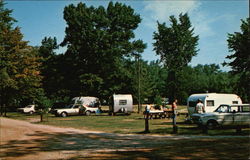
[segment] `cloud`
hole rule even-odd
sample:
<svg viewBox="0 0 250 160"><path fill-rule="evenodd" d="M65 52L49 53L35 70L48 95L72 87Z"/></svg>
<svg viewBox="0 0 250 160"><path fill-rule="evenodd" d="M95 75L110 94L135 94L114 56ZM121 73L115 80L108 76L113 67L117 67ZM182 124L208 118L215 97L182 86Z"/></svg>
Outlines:
<svg viewBox="0 0 250 160"><path fill-rule="evenodd" d="M156 22L156 20L157 20L161 22L167 22L169 18L169 16L173 15L177 16L181 13L186 13L186 12L190 13L195 11L200 5L200 2L198 1L146 1L145 0L144 5L145 3L144 12L150 16L144 17L146 21L145 20L147 26L153 27L155 26L151 24Z"/></svg>
<svg viewBox="0 0 250 160"><path fill-rule="evenodd" d="M215 31L213 31L211 24L217 20L219 19L217 18L212 18L207 15L201 8L202 6L202 2L200 1L181 1L177 0L179 1L145 1L144 4L144 12L143 21L144 25L154 30L157 30L156 21L163 22L167 22L165 23L169 24L169 16L173 15L177 17L181 13L187 13L189 14L192 25L195 29L195 35L201 35L199 36L204 38L209 37L215 35Z"/></svg>

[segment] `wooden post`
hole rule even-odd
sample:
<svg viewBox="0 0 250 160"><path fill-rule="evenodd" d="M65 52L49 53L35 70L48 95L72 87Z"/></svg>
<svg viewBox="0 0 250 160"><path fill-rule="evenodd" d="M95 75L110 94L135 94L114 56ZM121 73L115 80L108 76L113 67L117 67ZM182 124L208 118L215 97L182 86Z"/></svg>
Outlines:
<svg viewBox="0 0 250 160"><path fill-rule="evenodd" d="M44 110L40 109L40 122L43 122L43 111Z"/></svg>
<svg viewBox="0 0 250 160"><path fill-rule="evenodd" d="M149 129L149 122L148 124L149 115L148 111L146 111L145 124L145 129L144 133L149 133L150 132Z"/></svg>

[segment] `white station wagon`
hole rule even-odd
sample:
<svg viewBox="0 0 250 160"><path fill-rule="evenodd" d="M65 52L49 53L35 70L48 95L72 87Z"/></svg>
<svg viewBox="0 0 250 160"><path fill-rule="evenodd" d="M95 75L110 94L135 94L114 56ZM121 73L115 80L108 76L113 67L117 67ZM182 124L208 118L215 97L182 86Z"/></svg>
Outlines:
<svg viewBox="0 0 250 160"><path fill-rule="evenodd" d="M63 107L65 108L61 108L53 109L51 112L51 113L57 116L68 117L66 116L75 115L87 115L87 116L91 114L92 113L96 113L101 112L99 107L95 106L94 107L80 104L72 104L70 105Z"/></svg>
<svg viewBox="0 0 250 160"><path fill-rule="evenodd" d="M196 113L191 115L193 122L201 126L206 126L208 130L209 129L213 129L220 126L222 127L225 126L229 126L246 127L250 127L250 104L233 104L229 105L227 104L223 104L219 106L214 112L201 114Z"/></svg>

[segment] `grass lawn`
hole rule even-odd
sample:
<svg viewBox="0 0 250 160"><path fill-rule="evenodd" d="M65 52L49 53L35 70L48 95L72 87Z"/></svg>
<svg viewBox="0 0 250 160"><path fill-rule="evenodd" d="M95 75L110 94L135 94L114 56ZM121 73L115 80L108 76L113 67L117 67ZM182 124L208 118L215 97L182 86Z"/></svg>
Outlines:
<svg viewBox="0 0 250 160"><path fill-rule="evenodd" d="M128 116L120 115L114 116L110 116L109 117L107 113L103 113L99 115L83 116L72 116L64 118L62 117L56 117L51 114L47 114L44 118L45 122L39 122L40 116L38 115L26 115L19 113L12 112L7 114L9 118L24 120L29 121L35 123L65 127L69 127L81 129L86 129L90 130L107 132L112 133L135 134L139 134L144 131L145 123L142 113L138 114L134 113ZM149 126L150 134L172 134L172 119L165 118L167 119L153 119L149 120ZM198 129L196 125L192 124L186 124L184 115L177 116L178 135L204 135L201 129ZM218 129L216 130L209 130L207 135L239 135L239 133L236 133L235 129ZM240 135L250 135L250 130L248 127L247 129L243 129ZM186 109L182 106L178 108L181 110Z"/></svg>
<svg viewBox="0 0 250 160"><path fill-rule="evenodd" d="M38 153L42 152L50 154L54 152L63 152L75 154L71 159L101 159L105 160L112 159L194 159L249 159L249 149L250 145L249 141L250 129L243 129L241 133L236 133L235 129L217 130L210 130L205 134L193 124L184 124L185 116L181 115L177 117L178 132L177 136L154 136L140 135L144 130L144 119L142 114L133 113L129 116L117 115L119 116L108 116L107 112L99 115L83 116L72 116L64 118L55 116L50 114L44 117L45 122L40 122L40 116L36 114L32 115L26 115L19 113L13 112L6 115L10 118L28 121L33 123L64 127L68 127L114 133L123 133L123 135L105 134L99 133L95 134L89 133L55 133L37 132L32 135L41 138L42 140L33 139L29 140L19 140L10 142L9 146L13 151L11 154L15 154L17 158L25 154L30 154L31 149L30 145L36 145L33 152ZM150 134L155 134L166 135L172 133L172 119L154 119L149 121ZM2 157L10 154L10 152L3 153ZM182 106L178 108L182 111L186 109ZM135 135L125 135L127 134L137 134ZM22 146L21 151L19 146ZM23 146L25 143L27 146Z"/></svg>

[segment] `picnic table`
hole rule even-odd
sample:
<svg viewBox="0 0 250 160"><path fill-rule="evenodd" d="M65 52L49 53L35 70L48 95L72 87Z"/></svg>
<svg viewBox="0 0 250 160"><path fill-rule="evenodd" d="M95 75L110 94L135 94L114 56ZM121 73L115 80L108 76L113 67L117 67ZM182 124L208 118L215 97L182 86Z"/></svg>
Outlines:
<svg viewBox="0 0 250 160"><path fill-rule="evenodd" d="M172 116L172 109L163 109L161 110L150 110L148 114L149 119L154 119L161 118L159 119L166 118L171 118ZM144 112L144 118L146 118L146 114L148 113Z"/></svg>

